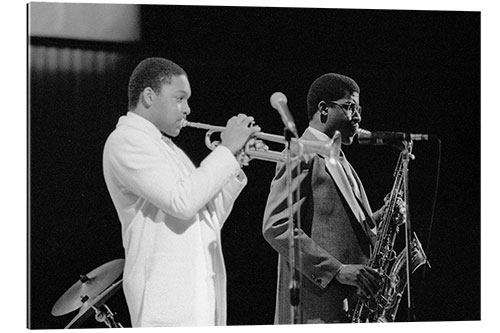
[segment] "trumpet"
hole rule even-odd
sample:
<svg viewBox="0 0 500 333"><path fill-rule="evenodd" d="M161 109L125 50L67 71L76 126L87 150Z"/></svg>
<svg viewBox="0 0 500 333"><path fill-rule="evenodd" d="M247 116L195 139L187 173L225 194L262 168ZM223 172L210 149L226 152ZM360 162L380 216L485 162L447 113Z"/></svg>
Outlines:
<svg viewBox="0 0 500 333"><path fill-rule="evenodd" d="M319 154L335 162L339 152L340 147L334 145L333 140L323 141L317 141L292 138L290 141L290 153L292 158L298 158L305 154ZM285 151L270 151L272 150L262 151L256 150L251 147L252 142L252 138L264 141L273 142L285 145L287 149L288 143L284 136L260 132L256 132L246 143L244 148L244 152L250 159L255 159L277 163L284 162L287 158ZM212 125L184 120L182 124L184 127L188 127L206 130L205 139L205 144L210 150L214 150L220 143L220 141L212 141L211 137L214 133L224 131L226 127Z"/></svg>

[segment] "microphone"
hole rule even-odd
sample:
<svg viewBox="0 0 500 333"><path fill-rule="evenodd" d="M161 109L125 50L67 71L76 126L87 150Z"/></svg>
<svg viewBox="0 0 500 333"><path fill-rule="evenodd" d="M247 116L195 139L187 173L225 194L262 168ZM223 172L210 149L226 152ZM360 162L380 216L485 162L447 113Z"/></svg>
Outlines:
<svg viewBox="0 0 500 333"><path fill-rule="evenodd" d="M358 140L359 144L376 145L383 145L395 143L399 143L403 141L409 140L418 141L424 141L429 140L429 134L413 134L401 132L381 132L383 131L372 132L364 129L358 128L357 132L358 136Z"/></svg>
<svg viewBox="0 0 500 333"><path fill-rule="evenodd" d="M281 116L281 117L286 129L290 131L296 138L298 135L297 129L295 123L287 105L287 98L282 92L276 92L271 95L270 100L271 106L277 110Z"/></svg>

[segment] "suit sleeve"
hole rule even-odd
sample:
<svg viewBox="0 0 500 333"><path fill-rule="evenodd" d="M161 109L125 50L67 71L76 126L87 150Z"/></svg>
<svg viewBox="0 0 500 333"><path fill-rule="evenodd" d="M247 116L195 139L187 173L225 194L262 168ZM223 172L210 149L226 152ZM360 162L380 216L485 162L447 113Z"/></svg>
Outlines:
<svg viewBox="0 0 500 333"><path fill-rule="evenodd" d="M163 211L168 214L184 220L190 219L204 206L212 199L237 175L242 171L235 158L227 148L220 146L213 151L201 162L200 166L184 176L179 176L179 166L174 157L167 154L161 149L160 144L147 135L137 133L133 135L124 135L112 137L106 144L104 154L106 172L112 177L126 190L153 203Z"/></svg>
<svg viewBox="0 0 500 333"><path fill-rule="evenodd" d="M286 165L280 163L277 167L276 174L272 182L264 214L263 223L263 235L267 242L284 258L289 262L289 239L290 235L289 224L289 212L287 203L288 197ZM328 285L338 272L342 263L317 244L303 229L298 231L300 247L300 253L302 260L302 274L314 283L320 288L324 288ZM312 191L310 186L312 169L314 166L314 158L310 156L306 156L306 160L292 163L293 216L296 220L298 211L300 208L302 220L305 218L304 205L310 197ZM297 196L297 189L299 189L299 196Z"/></svg>
<svg viewBox="0 0 500 333"><path fill-rule="evenodd" d="M241 170L239 174L231 179L223 188L221 192L214 198L213 203L215 211L220 222L222 227L228 217L233 207L235 201L238 196L246 185L248 180L244 172Z"/></svg>

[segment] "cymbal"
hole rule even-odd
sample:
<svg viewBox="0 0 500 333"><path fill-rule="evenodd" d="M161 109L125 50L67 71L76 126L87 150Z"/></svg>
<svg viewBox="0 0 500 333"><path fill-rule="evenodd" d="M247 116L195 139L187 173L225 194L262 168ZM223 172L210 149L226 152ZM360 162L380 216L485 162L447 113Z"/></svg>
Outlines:
<svg viewBox="0 0 500 333"><path fill-rule="evenodd" d="M122 283L122 280L115 283L110 287L96 297L90 299L83 303L78 313L67 325L64 329L73 328L78 328L84 321L88 319L88 317L94 313L93 306L97 308L103 304L113 295L118 291Z"/></svg>
<svg viewBox="0 0 500 333"><path fill-rule="evenodd" d="M104 290L123 273L124 259L116 259L98 267L85 275L81 275L79 280L68 289L58 300L54 305L51 312L53 316L60 316L73 311L79 308L87 301L94 298Z"/></svg>

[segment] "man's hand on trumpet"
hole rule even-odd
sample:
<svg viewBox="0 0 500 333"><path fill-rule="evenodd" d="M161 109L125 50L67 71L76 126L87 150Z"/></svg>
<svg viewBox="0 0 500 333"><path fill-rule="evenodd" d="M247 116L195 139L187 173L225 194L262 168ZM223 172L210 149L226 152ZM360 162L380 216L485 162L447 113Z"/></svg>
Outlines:
<svg viewBox="0 0 500 333"><path fill-rule="evenodd" d="M252 157L247 154L248 151L260 151L264 152L269 150L268 146L261 140L254 138L250 138L245 145L236 155L236 157L241 166L247 166L252 158Z"/></svg>
<svg viewBox="0 0 500 333"><path fill-rule="evenodd" d="M238 158L242 152L244 153L247 142L249 142L251 136L261 130L260 126L254 124L254 118L240 113L238 116L234 116L228 120L225 128L221 134L221 144L228 148L238 159L242 165L247 165L249 160L248 156ZM265 145L259 140L255 140L257 142L253 145L262 149Z"/></svg>

